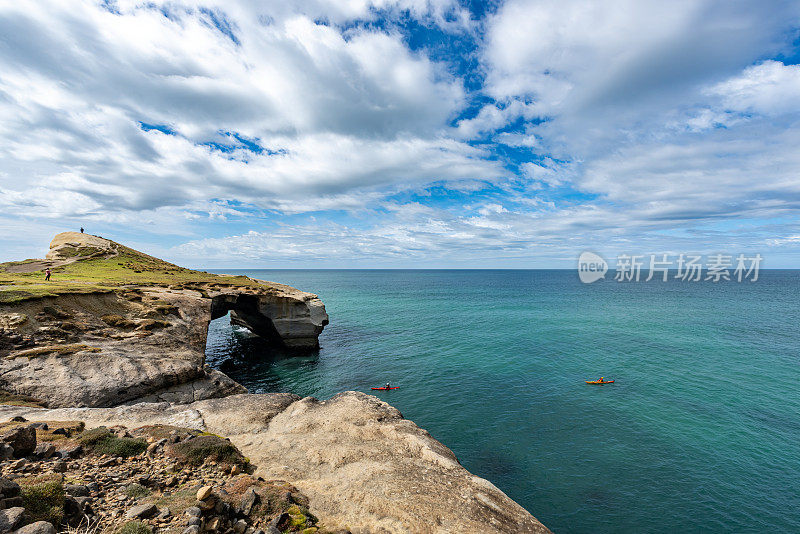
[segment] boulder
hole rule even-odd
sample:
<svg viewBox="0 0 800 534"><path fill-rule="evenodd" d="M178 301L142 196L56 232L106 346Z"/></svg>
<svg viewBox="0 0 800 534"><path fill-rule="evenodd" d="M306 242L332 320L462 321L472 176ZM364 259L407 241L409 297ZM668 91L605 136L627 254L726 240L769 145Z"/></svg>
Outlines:
<svg viewBox="0 0 800 534"><path fill-rule="evenodd" d="M15 428L1 435L0 436L0 442L6 443L14 448L14 458L22 458L33 453L36 448L36 429L30 426Z"/></svg>
<svg viewBox="0 0 800 534"><path fill-rule="evenodd" d="M54 526L50 523L45 521L39 521L34 523L27 525L13 532L13 534L56 534L56 530Z"/></svg>
<svg viewBox="0 0 800 534"><path fill-rule="evenodd" d="M146 519L151 517L158 513L158 508L153 504L142 504L133 507L126 512L125 517L129 519Z"/></svg>
<svg viewBox="0 0 800 534"><path fill-rule="evenodd" d="M8 460L14 457L14 448L10 445L6 443L0 443L0 460Z"/></svg>
<svg viewBox="0 0 800 534"><path fill-rule="evenodd" d="M0 493L6 498L12 497L16 497L20 495L21 489L19 485L14 481L4 477L0 477Z"/></svg>
<svg viewBox="0 0 800 534"><path fill-rule="evenodd" d="M51 443L45 442L41 442L43 443L38 443L33 453L34 456L39 459L47 459L53 456L56 450L55 446Z"/></svg>
<svg viewBox="0 0 800 534"><path fill-rule="evenodd" d="M66 484L64 487L65 493L74 497L88 497L90 494L89 488L85 485L73 484Z"/></svg>
<svg viewBox="0 0 800 534"><path fill-rule="evenodd" d="M25 509L21 507L15 507L4 510L0 510L0 532L8 532L15 529L22 522L23 516L25 513Z"/></svg>

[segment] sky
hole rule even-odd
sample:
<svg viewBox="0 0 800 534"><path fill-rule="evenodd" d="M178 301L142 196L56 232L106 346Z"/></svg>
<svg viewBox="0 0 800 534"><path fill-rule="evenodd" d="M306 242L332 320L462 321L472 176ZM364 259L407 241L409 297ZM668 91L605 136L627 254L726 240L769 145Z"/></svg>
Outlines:
<svg viewBox="0 0 800 534"><path fill-rule="evenodd" d="M622 254L762 254L765 268L800 268L800 3L795 1L679 0L513 0L485 2L446 0L170 1L0 0L0 261L43 256L54 233L81 228L186 266L221 268L571 268L584 249L612 258Z"/></svg>

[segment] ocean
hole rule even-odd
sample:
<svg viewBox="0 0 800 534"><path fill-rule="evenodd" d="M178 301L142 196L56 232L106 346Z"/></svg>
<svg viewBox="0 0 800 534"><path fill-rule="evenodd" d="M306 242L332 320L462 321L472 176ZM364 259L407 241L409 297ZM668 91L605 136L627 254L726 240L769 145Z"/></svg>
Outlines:
<svg viewBox="0 0 800 534"><path fill-rule="evenodd" d="M288 391L324 399L347 389L377 394L454 451L466 469L494 483L556 533L657 533L800 532L800 271L761 271L758 282L618 282L608 279L582 285L575 271L545 270L219 270L287 284L320 295L330 316L317 353L297 358L266 347L262 341L222 317L211 324L207 350L208 360L254 392ZM584 381L603 377L616 380L613 385L589 386ZM401 389L375 393L368 388L390 382Z"/></svg>

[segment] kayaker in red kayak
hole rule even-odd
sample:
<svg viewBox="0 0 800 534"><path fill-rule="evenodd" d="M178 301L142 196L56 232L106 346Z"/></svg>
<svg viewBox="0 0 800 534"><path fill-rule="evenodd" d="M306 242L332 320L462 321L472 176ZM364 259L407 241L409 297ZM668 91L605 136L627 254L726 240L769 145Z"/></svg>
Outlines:
<svg viewBox="0 0 800 534"><path fill-rule="evenodd" d="M388 390L391 389L390 384L391 383L387 382L384 387L384 388Z"/></svg>

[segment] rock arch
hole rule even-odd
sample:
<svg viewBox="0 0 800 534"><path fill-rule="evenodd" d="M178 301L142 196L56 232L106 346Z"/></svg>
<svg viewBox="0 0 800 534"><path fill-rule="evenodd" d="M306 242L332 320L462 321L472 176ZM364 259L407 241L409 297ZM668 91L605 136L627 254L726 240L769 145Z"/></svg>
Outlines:
<svg viewBox="0 0 800 534"><path fill-rule="evenodd" d="M318 338L323 329L328 323L328 317L324 306L317 296L297 290L284 285L279 292L222 292L211 296L210 320L225 316L230 311L232 323L245 327L276 346L293 349L302 349L311 350L320 348Z"/></svg>

